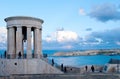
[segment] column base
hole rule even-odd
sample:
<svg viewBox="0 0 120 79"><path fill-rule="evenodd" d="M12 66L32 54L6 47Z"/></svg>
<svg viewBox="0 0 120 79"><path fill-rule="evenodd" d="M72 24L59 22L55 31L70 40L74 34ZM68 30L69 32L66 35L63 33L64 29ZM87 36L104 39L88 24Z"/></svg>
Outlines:
<svg viewBox="0 0 120 79"><path fill-rule="evenodd" d="M38 54L34 54L34 58L42 58L43 56Z"/></svg>
<svg viewBox="0 0 120 79"><path fill-rule="evenodd" d="M15 55L11 54L7 54L6 58L7 56L7 59L15 59Z"/></svg>
<svg viewBox="0 0 120 79"><path fill-rule="evenodd" d="M31 54L27 54L27 59L35 58L31 55Z"/></svg>

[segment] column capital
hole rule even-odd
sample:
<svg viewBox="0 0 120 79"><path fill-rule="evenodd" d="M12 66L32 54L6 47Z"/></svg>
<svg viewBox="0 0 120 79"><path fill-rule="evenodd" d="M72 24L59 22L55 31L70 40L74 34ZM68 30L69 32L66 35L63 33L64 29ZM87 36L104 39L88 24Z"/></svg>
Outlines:
<svg viewBox="0 0 120 79"><path fill-rule="evenodd" d="M25 27L28 28L32 28L30 27Z"/></svg>
<svg viewBox="0 0 120 79"><path fill-rule="evenodd" d="M33 28L38 29L42 28L42 26L33 26Z"/></svg>
<svg viewBox="0 0 120 79"><path fill-rule="evenodd" d="M15 26L18 28L22 28L22 26Z"/></svg>
<svg viewBox="0 0 120 79"><path fill-rule="evenodd" d="M35 28L36 31L37 29L41 31L43 29L41 28Z"/></svg>
<svg viewBox="0 0 120 79"><path fill-rule="evenodd" d="M10 29L15 27L7 27L7 29Z"/></svg>
<svg viewBox="0 0 120 79"><path fill-rule="evenodd" d="M42 28L40 28L40 31L42 31Z"/></svg>

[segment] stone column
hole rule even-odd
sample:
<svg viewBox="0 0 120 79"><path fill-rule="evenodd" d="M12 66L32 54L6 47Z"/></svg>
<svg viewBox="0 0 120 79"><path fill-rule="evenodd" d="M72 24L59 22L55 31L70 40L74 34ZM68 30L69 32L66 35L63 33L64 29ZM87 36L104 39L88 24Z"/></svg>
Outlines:
<svg viewBox="0 0 120 79"><path fill-rule="evenodd" d="M39 49L40 53L40 57L42 57L42 26L39 30L40 34L39 32L40 36L40 40L39 38L40 45Z"/></svg>
<svg viewBox="0 0 120 79"><path fill-rule="evenodd" d="M31 41L31 28L27 27L27 58L32 58L32 54Z"/></svg>
<svg viewBox="0 0 120 79"><path fill-rule="evenodd" d="M9 41L9 31L10 33L9 28L7 28L7 57L9 54L9 44L10 46Z"/></svg>
<svg viewBox="0 0 120 79"><path fill-rule="evenodd" d="M15 58L15 30L12 26L11 28L8 28L8 37L7 35L8 39L7 37L8 43L7 56L7 58Z"/></svg>
<svg viewBox="0 0 120 79"><path fill-rule="evenodd" d="M35 53L34 51L35 57L36 58L40 58L41 56L41 52L40 41L41 39L40 34L40 30L37 28L35 28L35 29L34 33L35 31L34 36L35 40L34 41L34 47Z"/></svg>
<svg viewBox="0 0 120 79"><path fill-rule="evenodd" d="M23 52L22 47L23 49L22 44L22 27L17 26L19 27L17 27L16 36L16 53L17 57L16 55L17 59L18 57L19 52L21 52L21 53L23 57Z"/></svg>

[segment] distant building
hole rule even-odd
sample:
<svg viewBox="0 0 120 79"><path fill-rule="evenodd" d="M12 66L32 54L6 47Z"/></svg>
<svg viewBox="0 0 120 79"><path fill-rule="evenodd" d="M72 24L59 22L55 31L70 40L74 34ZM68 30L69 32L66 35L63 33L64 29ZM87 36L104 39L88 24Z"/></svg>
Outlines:
<svg viewBox="0 0 120 79"><path fill-rule="evenodd" d="M116 59L109 59L111 60L107 63L112 64L120 64L120 60Z"/></svg>
<svg viewBox="0 0 120 79"><path fill-rule="evenodd" d="M120 60L118 59L110 59L110 60L107 65L107 72L120 72Z"/></svg>

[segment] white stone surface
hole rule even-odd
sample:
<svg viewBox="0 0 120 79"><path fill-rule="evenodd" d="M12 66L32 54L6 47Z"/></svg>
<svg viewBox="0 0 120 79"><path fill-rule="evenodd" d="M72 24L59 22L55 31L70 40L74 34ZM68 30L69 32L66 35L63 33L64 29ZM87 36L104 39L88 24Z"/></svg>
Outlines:
<svg viewBox="0 0 120 79"><path fill-rule="evenodd" d="M38 58L40 58L41 54L41 46L40 48L41 44L40 46L41 42L41 38L40 34L41 36L40 31L39 29L35 29L35 41L34 39L35 46L34 44L35 48L34 46L35 53L35 57Z"/></svg>
<svg viewBox="0 0 120 79"><path fill-rule="evenodd" d="M43 28L39 29L40 38L39 42L40 42L39 52L40 50L40 58L42 55L42 29Z"/></svg>
<svg viewBox="0 0 120 79"><path fill-rule="evenodd" d="M44 61L40 59L1 59L0 62L0 76L8 76L12 74L63 74L63 72L62 72L58 69L50 65Z"/></svg>
<svg viewBox="0 0 120 79"><path fill-rule="evenodd" d="M16 27L24 26L33 27L33 26L37 28L42 28L40 26L43 22L43 20L41 19L31 17L23 16L16 16L12 17L9 17L4 20L7 22L7 27L18 26Z"/></svg>
<svg viewBox="0 0 120 79"><path fill-rule="evenodd" d="M11 56L13 59L15 56L14 57L15 53L15 30L12 26L12 28L9 28L8 31L8 50L7 55Z"/></svg>
<svg viewBox="0 0 120 79"><path fill-rule="evenodd" d="M31 32L31 28L27 28L27 58L32 58L32 54L31 41L31 35L32 37Z"/></svg>
<svg viewBox="0 0 120 79"><path fill-rule="evenodd" d="M108 64L107 67L107 72L113 72L111 73L116 72L120 72L120 64Z"/></svg>
<svg viewBox="0 0 120 79"><path fill-rule="evenodd" d="M17 27L16 36L16 56L18 59L18 54L20 51L22 55L23 54L23 50L21 49L23 49L22 42L22 28L20 26L18 29ZM15 41L14 40L14 42L15 42Z"/></svg>

